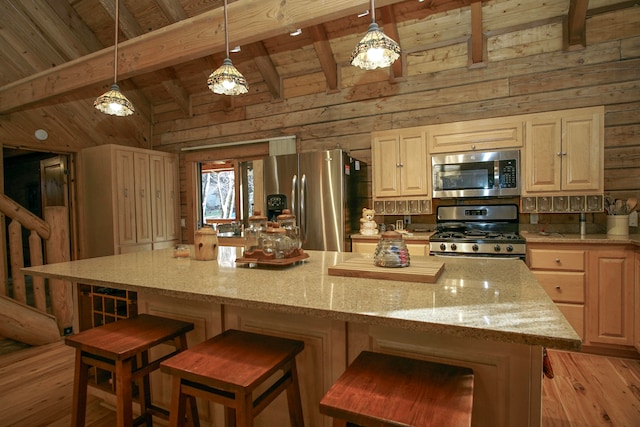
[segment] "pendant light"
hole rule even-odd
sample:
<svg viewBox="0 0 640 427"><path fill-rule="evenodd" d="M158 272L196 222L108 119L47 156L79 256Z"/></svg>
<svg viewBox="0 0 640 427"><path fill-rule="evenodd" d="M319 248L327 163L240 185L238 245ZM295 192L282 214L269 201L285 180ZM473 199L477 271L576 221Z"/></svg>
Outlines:
<svg viewBox="0 0 640 427"><path fill-rule="evenodd" d="M226 57L222 65L210 75L207 82L209 87L214 93L228 95L240 95L248 92L248 85L246 80L233 64L229 57L228 23L227 12L227 0L224 0L224 12L225 34Z"/></svg>
<svg viewBox="0 0 640 427"><path fill-rule="evenodd" d="M399 57L401 50L398 44L392 39L384 34L375 21L375 11L374 0L371 0L371 11L372 21L366 34L357 45L352 54L350 60L351 64L366 70L371 70L390 66Z"/></svg>
<svg viewBox="0 0 640 427"><path fill-rule="evenodd" d="M118 116L128 116L133 114L135 110L132 104L121 91L117 83L118 59L118 42L119 20L119 0L116 0L115 5L115 34L114 57L114 82L109 91L98 97L94 102L94 107L103 113Z"/></svg>

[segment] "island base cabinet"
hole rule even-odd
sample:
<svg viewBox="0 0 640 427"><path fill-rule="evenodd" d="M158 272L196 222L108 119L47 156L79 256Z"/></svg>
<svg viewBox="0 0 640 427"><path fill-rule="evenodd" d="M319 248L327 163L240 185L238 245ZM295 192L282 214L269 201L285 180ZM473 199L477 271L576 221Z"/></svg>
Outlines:
<svg viewBox="0 0 640 427"><path fill-rule="evenodd" d="M632 250L626 248L613 247L605 249L599 249L590 251L588 287L589 295L589 301L587 311L587 328L586 345L619 345L627 347L633 346L633 329L634 315L633 311L634 279L634 254Z"/></svg>
<svg viewBox="0 0 640 427"><path fill-rule="evenodd" d="M225 329L238 329L251 332L299 340L305 342L305 349L296 357L305 425L309 427L318 426L331 427L333 421L319 412L319 400L346 369L346 326L344 322L287 313L249 309L232 306L225 306L224 313ZM255 427L290 426L286 394L281 394L262 412L255 418Z"/></svg>
<svg viewBox="0 0 640 427"><path fill-rule="evenodd" d="M474 386L472 426L479 427L542 426L542 347L482 340L475 338L463 338L369 325L348 323L348 358L350 363L362 351L366 350L471 368L474 372Z"/></svg>
<svg viewBox="0 0 640 427"><path fill-rule="evenodd" d="M214 303L191 300L187 303L183 300L144 293L138 293L138 307L140 312L179 320L194 323L194 329L187 334L187 343L189 348L208 339L222 332L222 306ZM171 397L171 376L158 370L151 373L151 393L154 404L169 410ZM213 404L206 400L198 399L197 403L201 424L205 426L219 426L224 425L224 412L220 406ZM154 359L164 354L170 353L173 347L167 344L158 346L151 351L150 358Z"/></svg>

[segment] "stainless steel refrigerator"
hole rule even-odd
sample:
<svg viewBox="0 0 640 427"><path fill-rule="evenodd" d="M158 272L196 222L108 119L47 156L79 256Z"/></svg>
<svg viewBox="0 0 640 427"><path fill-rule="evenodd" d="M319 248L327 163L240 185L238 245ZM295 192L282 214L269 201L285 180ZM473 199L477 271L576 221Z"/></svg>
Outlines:
<svg viewBox="0 0 640 427"><path fill-rule="evenodd" d="M301 236L303 249L314 250L351 251L350 235L359 231L359 224L362 208L366 206L368 194L366 164L351 157L341 149L285 155L269 156L263 159L265 208L269 220L273 220L284 209L289 209L296 217Z"/></svg>

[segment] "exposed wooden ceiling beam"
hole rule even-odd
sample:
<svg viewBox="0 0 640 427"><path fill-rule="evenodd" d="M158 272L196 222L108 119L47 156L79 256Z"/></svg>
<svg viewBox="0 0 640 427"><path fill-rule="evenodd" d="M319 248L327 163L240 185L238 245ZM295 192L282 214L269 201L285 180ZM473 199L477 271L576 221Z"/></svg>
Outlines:
<svg viewBox="0 0 640 427"><path fill-rule="evenodd" d="M267 50L262 41L249 44L247 47L261 74L262 75L269 90L274 99L281 99L282 95L281 80L278 72L269 55Z"/></svg>
<svg viewBox="0 0 640 427"><path fill-rule="evenodd" d="M337 65L325 30L323 24L319 24L309 27L308 30L312 41L327 83L327 91L332 92L338 90L338 80Z"/></svg>
<svg viewBox="0 0 640 427"><path fill-rule="evenodd" d="M380 8L380 10L383 22L383 29L386 35L394 40L401 46L402 46L396 23L395 16L392 5L391 5ZM401 55L391 66L392 77L396 79L404 77L403 68L403 55Z"/></svg>
<svg viewBox="0 0 640 427"><path fill-rule="evenodd" d="M482 3L480 2L470 4L471 16L471 36L469 46L469 66L486 65L487 60L486 55L486 38L483 32Z"/></svg>
<svg viewBox="0 0 640 427"><path fill-rule="evenodd" d="M565 24L565 29L566 33L564 38L565 44L565 48L569 50L578 49L586 47L586 19L588 7L588 0L570 0L568 15Z"/></svg>
<svg viewBox="0 0 640 427"><path fill-rule="evenodd" d="M121 56L119 76L129 78L202 57L224 50L223 23L223 11L218 8L124 42L118 46ZM279 0L240 0L229 5L229 31L235 43L243 45L255 42L300 28L304 28L360 11L362 7L362 0L293 0L283 3ZM107 81L112 77L112 49L108 48L71 61L0 88L0 113L7 113L65 93ZM399 0L377 0L381 7L403 1Z"/></svg>
<svg viewBox="0 0 640 427"><path fill-rule="evenodd" d="M155 0L169 21L173 22L177 22L188 18L188 16L182 7L179 1L171 0Z"/></svg>

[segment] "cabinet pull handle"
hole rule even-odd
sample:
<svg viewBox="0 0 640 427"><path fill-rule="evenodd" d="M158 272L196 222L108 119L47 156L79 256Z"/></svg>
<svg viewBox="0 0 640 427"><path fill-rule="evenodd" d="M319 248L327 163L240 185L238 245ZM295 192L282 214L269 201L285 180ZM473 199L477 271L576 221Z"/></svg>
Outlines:
<svg viewBox="0 0 640 427"><path fill-rule="evenodd" d="M157 190L156 195L156 196L159 200L161 198L161 194L160 190Z"/></svg>
<svg viewBox="0 0 640 427"><path fill-rule="evenodd" d="M127 198L128 198L129 194L129 192L128 188L125 188L124 191L124 197Z"/></svg>

